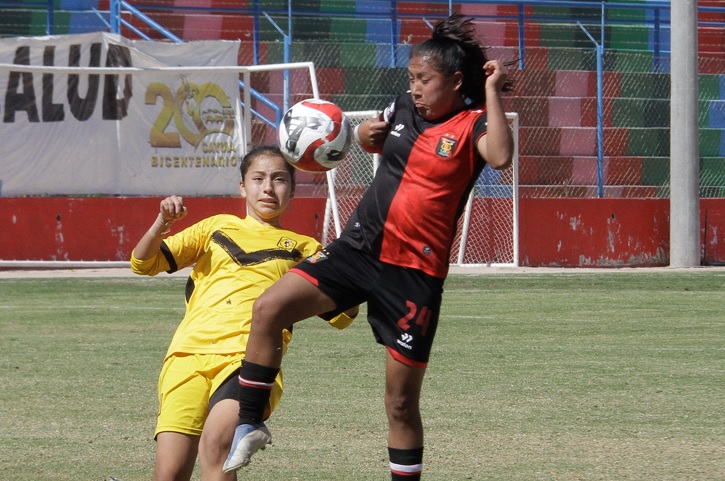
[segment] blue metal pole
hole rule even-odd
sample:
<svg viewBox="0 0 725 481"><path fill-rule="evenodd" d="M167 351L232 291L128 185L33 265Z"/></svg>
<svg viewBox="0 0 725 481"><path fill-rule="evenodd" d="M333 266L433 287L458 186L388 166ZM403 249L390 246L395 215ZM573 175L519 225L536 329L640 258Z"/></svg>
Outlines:
<svg viewBox="0 0 725 481"><path fill-rule="evenodd" d="M46 35L53 35L54 27L54 0L48 0L48 5L46 21Z"/></svg>
<svg viewBox="0 0 725 481"><path fill-rule="evenodd" d="M391 67L393 68L397 67L398 63L397 54L397 41L399 36L398 31L397 0L391 0L390 5L390 11L391 25L390 29L391 61Z"/></svg>
<svg viewBox="0 0 725 481"><path fill-rule="evenodd" d="M604 177L603 154L604 150L603 113L603 82L604 70L603 66L604 46L605 33L604 32L604 2L602 2L601 25L601 34L599 42L591 35L581 23L577 21L577 24L592 42L595 46L597 77L597 193L600 198L604 196L603 186L604 182Z"/></svg>
<svg viewBox="0 0 725 481"><path fill-rule="evenodd" d="M653 30L653 46L654 68L655 72L659 73L662 70L660 65L661 61L660 27L661 15L659 7L654 9Z"/></svg>
<svg viewBox="0 0 725 481"><path fill-rule="evenodd" d="M525 39L524 8L524 4L518 4L518 38L519 60L519 69L523 70L525 65L524 61Z"/></svg>
<svg viewBox="0 0 725 481"><path fill-rule="evenodd" d="M292 18L292 0L288 0L288 28L287 35L283 36L284 44L284 63L290 63L290 52L293 32L292 31L293 27ZM283 111L286 112L290 105L291 87L289 70L284 70L284 88L285 94L283 100ZM278 121L282 119L278 119Z"/></svg>
<svg viewBox="0 0 725 481"><path fill-rule="evenodd" d="M260 40L259 36L260 24L260 6L259 4L260 0L254 0L253 7L253 61L254 65L259 65L259 48Z"/></svg>
<svg viewBox="0 0 725 481"><path fill-rule="evenodd" d="M290 93L289 70L285 70L283 74L284 83L283 90L283 111L280 111L280 109L270 101L260 94L255 95L255 90L251 90L252 94L257 98L275 111L277 124L281 121L282 115L288 108ZM265 12L262 13L270 23L279 33L283 39L283 59L284 63L289 63L292 37L292 32L291 9L288 18L288 26L289 32L285 33L269 15ZM243 83L240 80L240 82L243 87Z"/></svg>
<svg viewBox="0 0 725 481"><path fill-rule="evenodd" d="M120 26L120 0L110 0L109 8L110 26L111 33L120 34L121 29Z"/></svg>
<svg viewBox="0 0 725 481"><path fill-rule="evenodd" d="M603 81L604 71L603 64L605 31L605 5L602 0L601 9L601 23L600 42L597 46L596 50L597 58L597 162L598 166L597 170L598 176L598 198L604 197L604 167L603 163L604 149L604 138L603 125L604 121L603 114Z"/></svg>
<svg viewBox="0 0 725 481"><path fill-rule="evenodd" d="M146 24L150 26L170 40L175 43L183 43L183 40L155 21L127 2L123 2L124 5L128 12L137 18L142 19ZM119 28L116 33L120 33L120 21L119 24ZM117 18L120 18L120 11L119 9ZM119 0L119 6L123 1L124 0Z"/></svg>
<svg viewBox="0 0 725 481"><path fill-rule="evenodd" d="M599 44L596 49L597 61L597 187L598 197L602 198L604 194L603 186L604 182L603 150L604 138L603 125L604 121L603 116L603 60L604 50L603 45Z"/></svg>

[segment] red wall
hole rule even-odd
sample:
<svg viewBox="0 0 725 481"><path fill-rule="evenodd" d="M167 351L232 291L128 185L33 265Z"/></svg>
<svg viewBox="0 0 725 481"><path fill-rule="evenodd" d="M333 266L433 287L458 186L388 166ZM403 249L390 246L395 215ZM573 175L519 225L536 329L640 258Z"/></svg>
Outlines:
<svg viewBox="0 0 725 481"><path fill-rule="evenodd" d="M106 197L102 198L62 197L32 198L0 198L0 260L127 261L136 243L154 221L159 211L160 197ZM283 227L320 239L323 227L325 200L314 198L295 198L282 219ZM196 197L184 199L189 212L187 217L175 224L174 232L213 214L228 213L243 215L245 207L242 197Z"/></svg>
<svg viewBox="0 0 725 481"><path fill-rule="evenodd" d="M574 267L663 266L669 264L669 199L563 199L525 198L520 201L520 253L521 265L542 267L547 266ZM700 203L701 231L701 264L725 263L725 199L702 199Z"/></svg>
<svg viewBox="0 0 725 481"><path fill-rule="evenodd" d="M628 199L545 199L527 198L521 200L520 213L520 257L522 265L543 266L655 266L668 264L669 240L669 201L657 199L632 200Z"/></svg>
<svg viewBox="0 0 725 481"><path fill-rule="evenodd" d="M659 266L667 265L669 254L669 199L572 199L522 198L520 204L520 265L537 267L550 266L575 267ZM0 260L63 260L80 261L127 260L135 243L156 218L160 198L140 197L95 198L67 197L42 198L0 198ZM725 263L725 199L702 199L701 204L701 242L703 263ZM283 226L320 239L322 233L325 201L318 198L296 198L283 218ZM209 197L186 198L189 215L175 227L180 229L214 213L243 213L244 205L242 198Z"/></svg>

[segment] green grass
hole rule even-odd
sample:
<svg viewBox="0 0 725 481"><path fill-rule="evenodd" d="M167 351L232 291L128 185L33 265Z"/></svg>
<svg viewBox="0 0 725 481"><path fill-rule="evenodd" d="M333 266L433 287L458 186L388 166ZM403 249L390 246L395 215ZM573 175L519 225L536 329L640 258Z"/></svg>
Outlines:
<svg viewBox="0 0 725 481"><path fill-rule="evenodd" d="M725 424L723 402L725 371L725 318L722 314L725 272L702 270L681 273L670 271L452 276L447 283L442 317L424 389L422 405L426 430L425 480L476 480L673 480L725 480ZM153 466L157 373L174 328L183 314L184 279L177 278L0 279L0 478L9 480L102 481L114 475L123 481L150 480ZM364 317L341 333L311 319L298 325L284 365L287 393L270 423L275 445L256 456L239 479L268 480L387 480L386 425L382 402L384 353L374 342Z"/></svg>

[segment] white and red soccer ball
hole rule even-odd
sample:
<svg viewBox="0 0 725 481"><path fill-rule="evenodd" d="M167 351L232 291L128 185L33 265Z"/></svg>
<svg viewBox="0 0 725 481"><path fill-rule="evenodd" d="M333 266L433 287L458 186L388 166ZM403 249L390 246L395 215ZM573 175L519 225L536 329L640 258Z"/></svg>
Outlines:
<svg viewBox="0 0 725 481"><path fill-rule="evenodd" d="M349 121L341 109L332 102L316 99L308 99L299 102L292 106L285 114L278 128L278 139L279 147L288 162L298 169L307 172L324 172L336 168L347 154L351 145L352 137L352 129Z"/></svg>

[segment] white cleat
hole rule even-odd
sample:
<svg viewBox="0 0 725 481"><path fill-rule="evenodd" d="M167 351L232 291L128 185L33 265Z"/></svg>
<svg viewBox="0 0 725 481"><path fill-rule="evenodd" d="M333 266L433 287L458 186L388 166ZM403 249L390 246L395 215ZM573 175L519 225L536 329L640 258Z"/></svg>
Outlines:
<svg viewBox="0 0 725 481"><path fill-rule="evenodd" d="M258 424L242 424L237 426L229 455L223 466L224 473L234 472L250 463L252 455L259 450L265 449L266 445L271 444L271 433L263 422Z"/></svg>

